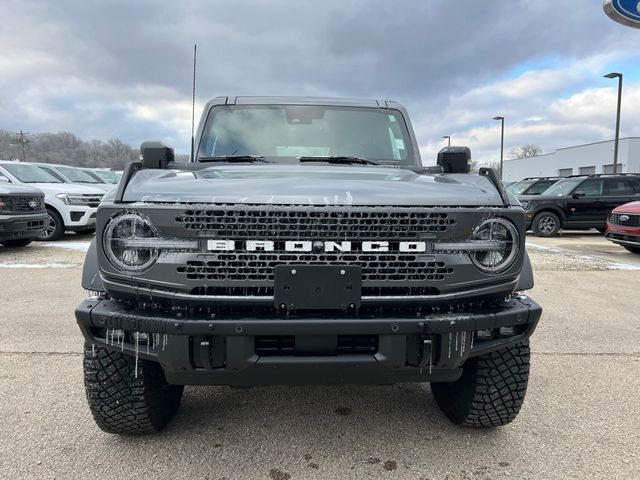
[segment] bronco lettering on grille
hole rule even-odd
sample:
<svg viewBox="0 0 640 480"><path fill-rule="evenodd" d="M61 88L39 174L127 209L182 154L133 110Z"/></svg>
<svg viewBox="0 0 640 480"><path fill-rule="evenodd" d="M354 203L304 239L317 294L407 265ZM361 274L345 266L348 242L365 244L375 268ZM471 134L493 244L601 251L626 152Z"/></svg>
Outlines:
<svg viewBox="0 0 640 480"><path fill-rule="evenodd" d="M400 242L378 241L350 242L352 241L313 241L306 240L302 241L290 241L280 242L278 250L289 252L350 252L354 251L369 252L387 252L391 251L408 252L426 252L426 242L418 241L404 241ZM269 240L256 240L240 241L211 239L207 241L207 249L210 251L276 251L276 242Z"/></svg>

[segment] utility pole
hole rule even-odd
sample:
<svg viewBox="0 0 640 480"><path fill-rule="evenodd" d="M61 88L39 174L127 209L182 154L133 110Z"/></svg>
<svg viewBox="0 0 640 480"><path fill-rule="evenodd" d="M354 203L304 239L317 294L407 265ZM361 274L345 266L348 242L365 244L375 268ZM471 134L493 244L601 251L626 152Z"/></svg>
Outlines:
<svg viewBox="0 0 640 480"><path fill-rule="evenodd" d="M494 120L501 121L501 141L500 162L500 179L504 178L503 177L503 172L504 150L504 117L500 116L495 116L497 117L493 117Z"/></svg>
<svg viewBox="0 0 640 480"><path fill-rule="evenodd" d="M612 79L617 78L618 80L617 109L615 136L614 151L613 174L617 173L618 159L619 137L620 126L621 104L622 91L623 73L613 72L604 76L604 78Z"/></svg>
<svg viewBox="0 0 640 480"><path fill-rule="evenodd" d="M24 132L20 130L18 137L14 142L10 143L10 145L19 148L19 160L26 161L27 155L26 157L27 151L27 145L29 141L26 137L30 132Z"/></svg>

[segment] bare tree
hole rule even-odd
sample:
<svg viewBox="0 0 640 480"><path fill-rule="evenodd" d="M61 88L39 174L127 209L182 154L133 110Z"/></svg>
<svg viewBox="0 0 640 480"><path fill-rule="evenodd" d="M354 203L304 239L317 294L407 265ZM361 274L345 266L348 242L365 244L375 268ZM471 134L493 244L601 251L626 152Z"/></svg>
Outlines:
<svg viewBox="0 0 640 480"><path fill-rule="evenodd" d="M509 156L511 158L517 159L518 158L527 158L535 156L542 154L542 149L539 145L533 144L526 144L510 151Z"/></svg>
<svg viewBox="0 0 640 480"><path fill-rule="evenodd" d="M97 140L83 141L71 132L45 133L31 134L29 140L24 139L24 134L20 137L10 132L0 130L0 159L19 159L24 160L27 154L28 147L28 160L41 162L65 164L77 166L122 168L127 162L138 159L138 151L127 144L118 139L112 139L107 142Z"/></svg>
<svg viewBox="0 0 640 480"><path fill-rule="evenodd" d="M472 159L470 168L472 173L476 173L478 172L480 168L492 168L495 170L499 172L500 166L500 162L493 162L486 164L480 164L477 160L473 160Z"/></svg>

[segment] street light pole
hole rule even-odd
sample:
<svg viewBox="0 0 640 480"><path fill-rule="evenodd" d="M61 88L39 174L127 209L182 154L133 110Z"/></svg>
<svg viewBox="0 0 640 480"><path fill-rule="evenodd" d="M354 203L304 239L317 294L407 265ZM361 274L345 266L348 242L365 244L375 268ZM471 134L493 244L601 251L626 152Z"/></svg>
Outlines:
<svg viewBox="0 0 640 480"><path fill-rule="evenodd" d="M503 171L504 149L504 117L500 116L493 117L494 120L500 120L501 122L501 143L500 164L500 177L502 180L503 176Z"/></svg>
<svg viewBox="0 0 640 480"><path fill-rule="evenodd" d="M451 146L451 137L449 136L444 136L441 138L446 139L448 139L448 146Z"/></svg>
<svg viewBox="0 0 640 480"><path fill-rule="evenodd" d="M613 174L617 173L618 156L619 138L621 107L622 85L623 78L623 74L615 72L613 72L604 76L604 78L615 79L613 78L618 78L618 88L617 107L616 126L614 148L614 153Z"/></svg>

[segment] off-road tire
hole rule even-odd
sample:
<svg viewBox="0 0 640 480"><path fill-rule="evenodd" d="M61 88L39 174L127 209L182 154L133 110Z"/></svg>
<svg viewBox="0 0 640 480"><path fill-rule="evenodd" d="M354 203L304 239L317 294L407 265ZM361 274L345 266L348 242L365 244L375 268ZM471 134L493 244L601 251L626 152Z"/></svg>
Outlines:
<svg viewBox="0 0 640 480"><path fill-rule="evenodd" d="M59 215L57 211L51 208L46 208L46 212L49 217L45 222L45 228L37 239L41 241L54 241L60 239L64 234L65 230L65 226L61 216Z"/></svg>
<svg viewBox="0 0 640 480"><path fill-rule="evenodd" d="M158 432L169 422L179 408L184 386L169 385L159 364L155 362L139 359L138 364L137 379L135 375L135 358L120 352L112 352L100 347L85 344L84 353L84 375L85 389L90 409L97 424L102 430L109 433L134 435Z"/></svg>
<svg viewBox="0 0 640 480"><path fill-rule="evenodd" d="M532 222L532 229L535 235L542 237L553 237L557 235L562 225L560 219L557 214L549 211L544 211L535 216Z"/></svg>
<svg viewBox="0 0 640 480"><path fill-rule="evenodd" d="M640 247L638 247L627 245L623 245L624 248L630 252L637 254L640 254Z"/></svg>
<svg viewBox="0 0 640 480"><path fill-rule="evenodd" d="M33 240L34 239L29 238L27 239L11 239L0 241L0 244L4 245L6 247L15 248L20 247L24 247L30 244Z"/></svg>
<svg viewBox="0 0 640 480"><path fill-rule="evenodd" d="M525 342L467 360L464 366L461 378L455 382L431 384L432 393L439 407L453 423L471 427L495 427L505 425L514 420L519 412L524 400L527 387L530 363L529 343Z"/></svg>

